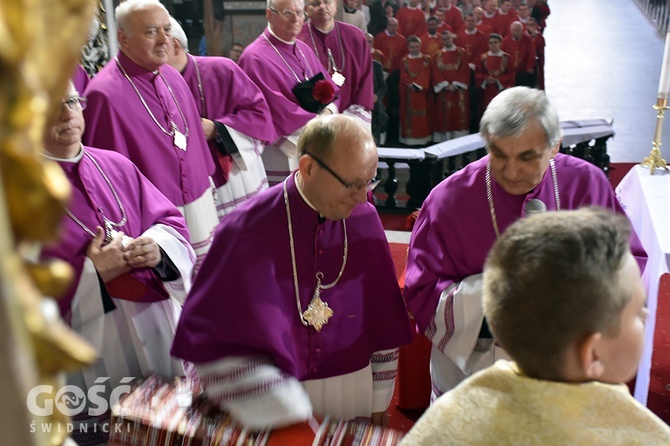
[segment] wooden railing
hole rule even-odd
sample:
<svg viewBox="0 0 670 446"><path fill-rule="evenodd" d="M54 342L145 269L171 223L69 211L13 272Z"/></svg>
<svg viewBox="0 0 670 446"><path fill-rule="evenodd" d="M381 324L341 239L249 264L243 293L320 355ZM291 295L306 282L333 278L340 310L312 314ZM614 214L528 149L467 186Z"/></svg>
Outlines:
<svg viewBox="0 0 670 446"><path fill-rule="evenodd" d="M638 6L660 33L665 34L670 31L670 0L635 0Z"/></svg>
<svg viewBox="0 0 670 446"><path fill-rule="evenodd" d="M432 188L445 178L454 173L469 163L486 155L485 142L479 133L466 136L419 149L378 147L380 173L383 182L380 188L386 196L377 202L377 208L411 212L420 207ZM609 160L606 143L614 134L611 120L601 119L590 119L578 121L565 121L561 122L564 135L561 152L569 154L586 160L601 168L608 176L609 172ZM401 185L401 179L406 180L405 188L408 198L405 204L395 197ZM399 175L397 171L409 169L409 179L406 175Z"/></svg>

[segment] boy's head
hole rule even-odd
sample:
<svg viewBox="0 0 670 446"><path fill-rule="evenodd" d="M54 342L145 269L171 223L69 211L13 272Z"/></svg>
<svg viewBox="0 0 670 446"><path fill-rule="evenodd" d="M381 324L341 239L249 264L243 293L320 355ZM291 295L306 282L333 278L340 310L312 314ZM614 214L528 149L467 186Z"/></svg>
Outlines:
<svg viewBox="0 0 670 446"><path fill-rule="evenodd" d="M628 245L630 226L625 218L600 209L589 208L580 210L544 213L518 221L508 229L494 245L488 256L484 270L484 312L495 338L517 363L521 370L529 376L540 379L576 382L594 380L612 383L626 382L635 375L644 340L645 293L641 283L639 269Z"/></svg>

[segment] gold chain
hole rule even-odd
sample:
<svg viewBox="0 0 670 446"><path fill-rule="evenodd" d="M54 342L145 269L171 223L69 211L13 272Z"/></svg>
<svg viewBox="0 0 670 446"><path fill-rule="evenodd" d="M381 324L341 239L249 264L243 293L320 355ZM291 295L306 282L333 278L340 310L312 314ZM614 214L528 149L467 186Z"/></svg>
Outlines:
<svg viewBox="0 0 670 446"><path fill-rule="evenodd" d="M298 279L296 257L291 214L287 187L288 177L283 184L283 194L286 208L290 246L292 266L292 270L297 307L300 319L303 325L307 326L312 324L305 320L300 300ZM320 271L316 272L317 283L314 294L318 294L321 290L333 288L337 284L341 277L346 266L348 255L348 242L346 224L346 220L342 219L344 239L343 258L341 267L335 280L329 284L325 285L321 285L321 280L324 274ZM297 182L297 177L293 180Z"/></svg>

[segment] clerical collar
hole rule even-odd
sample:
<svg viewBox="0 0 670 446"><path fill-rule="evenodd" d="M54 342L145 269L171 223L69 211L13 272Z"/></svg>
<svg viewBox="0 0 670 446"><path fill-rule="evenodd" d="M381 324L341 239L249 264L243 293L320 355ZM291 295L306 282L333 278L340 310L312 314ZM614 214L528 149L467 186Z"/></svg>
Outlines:
<svg viewBox="0 0 670 446"><path fill-rule="evenodd" d="M410 59L418 59L424 56L424 55L420 53L421 54L415 55L409 54L406 56Z"/></svg>
<svg viewBox="0 0 670 446"><path fill-rule="evenodd" d="M82 158L84 154L83 144L80 144L80 148L78 152L74 157L68 158L63 158L57 157L51 152L46 149L44 149L42 156L47 159L58 162L72 163L74 164L78 163Z"/></svg>
<svg viewBox="0 0 670 446"><path fill-rule="evenodd" d="M323 217L319 212L315 206L308 200L304 193L302 189L302 179L298 170L295 174L294 177L294 182L297 190L300 196L311 209L318 213L320 218L324 218Z"/></svg>
<svg viewBox="0 0 670 446"><path fill-rule="evenodd" d="M493 18L496 14L496 12L491 13L485 12L484 11L484 16L488 18Z"/></svg>
<svg viewBox="0 0 670 446"><path fill-rule="evenodd" d="M392 34L388 32L390 31L386 30L385 29L385 33L389 36L395 36L398 34L396 33Z"/></svg>
<svg viewBox="0 0 670 446"><path fill-rule="evenodd" d="M457 46L453 45L452 46L448 48L443 46L442 51L444 52L451 51L455 51Z"/></svg>
<svg viewBox="0 0 670 446"><path fill-rule="evenodd" d="M488 51L488 54L492 56L502 56L504 51L500 50L496 52Z"/></svg>
<svg viewBox="0 0 670 446"><path fill-rule="evenodd" d="M355 8L351 8L346 5L344 5L344 11L351 14L356 14L354 13L358 10Z"/></svg>
<svg viewBox="0 0 670 446"><path fill-rule="evenodd" d="M292 41L287 41L280 38L274 33L269 25L268 25L267 29L270 34L279 41L288 45L295 45L296 41L295 39Z"/></svg>
<svg viewBox="0 0 670 446"><path fill-rule="evenodd" d="M465 34L472 35L477 33L479 31L476 28L471 31L466 28L465 31L464 29Z"/></svg>
<svg viewBox="0 0 670 446"><path fill-rule="evenodd" d="M329 30L325 31L316 26L313 22L310 21L308 26L310 26L310 24L313 28L321 33L326 35L333 31L335 28L335 24L334 20L332 26Z"/></svg>

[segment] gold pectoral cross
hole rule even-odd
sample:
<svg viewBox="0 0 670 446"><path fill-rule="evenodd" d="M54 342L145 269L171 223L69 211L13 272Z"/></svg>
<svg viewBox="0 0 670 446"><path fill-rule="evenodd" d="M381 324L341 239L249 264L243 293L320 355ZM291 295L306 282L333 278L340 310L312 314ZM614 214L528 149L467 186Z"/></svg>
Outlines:
<svg viewBox="0 0 670 446"><path fill-rule="evenodd" d="M303 319L310 325L314 327L317 331L321 331L323 327L334 314L332 310L328 305L328 304L320 299L320 289L317 284L313 298L309 304L307 309L303 314Z"/></svg>

